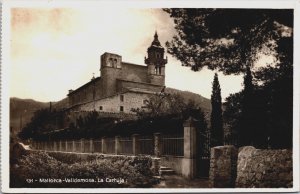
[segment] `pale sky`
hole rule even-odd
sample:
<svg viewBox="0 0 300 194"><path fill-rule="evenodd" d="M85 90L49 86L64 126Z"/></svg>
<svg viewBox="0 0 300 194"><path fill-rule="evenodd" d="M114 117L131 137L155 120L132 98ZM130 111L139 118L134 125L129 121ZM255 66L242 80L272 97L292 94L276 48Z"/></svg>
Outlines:
<svg viewBox="0 0 300 194"><path fill-rule="evenodd" d="M45 8L39 9L21 8L11 10L11 60L10 97L31 98L40 101L57 101L66 97L69 89L76 89L90 80L94 73L97 78L100 74L100 55L107 51L121 55L123 61L144 65L144 59L146 52L152 41L155 30L157 30L160 42L164 46L166 41L171 39L175 32L173 20L166 13L159 9L141 9L115 8L111 9L87 6L77 9L57 8L53 9ZM195 73L188 67L182 67L180 62L174 59L171 55L167 54L169 60L166 66L166 86L199 94L210 99L214 71L204 70ZM242 87L242 76L225 76L219 72L219 78L222 95L223 100L230 94L240 91Z"/></svg>

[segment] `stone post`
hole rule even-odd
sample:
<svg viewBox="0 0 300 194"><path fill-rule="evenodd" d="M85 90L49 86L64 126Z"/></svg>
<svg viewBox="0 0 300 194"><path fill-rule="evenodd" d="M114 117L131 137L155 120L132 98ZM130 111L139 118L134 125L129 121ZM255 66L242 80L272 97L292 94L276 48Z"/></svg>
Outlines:
<svg viewBox="0 0 300 194"><path fill-rule="evenodd" d="M197 170L196 166L197 160L197 145L196 136L197 138L196 130L197 130L196 126L197 122L198 121L191 117L189 119L185 121L183 125L184 129L184 157L182 163L182 175L187 178L191 179L195 177L196 175Z"/></svg>
<svg viewBox="0 0 300 194"><path fill-rule="evenodd" d="M155 157L160 157L162 153L160 152L162 152L161 139L161 134L159 133L154 133L154 153Z"/></svg>
<svg viewBox="0 0 300 194"><path fill-rule="evenodd" d="M57 151L56 141L54 141L53 144L53 151Z"/></svg>
<svg viewBox="0 0 300 194"><path fill-rule="evenodd" d="M80 151L82 153L84 153L84 139L82 139L80 140L81 144Z"/></svg>
<svg viewBox="0 0 300 194"><path fill-rule="evenodd" d="M120 137L121 136L115 136L115 153L116 155L120 154L121 150Z"/></svg>
<svg viewBox="0 0 300 194"><path fill-rule="evenodd" d="M132 135L133 147L133 155L137 155L140 154L140 150L139 135L138 134L134 134Z"/></svg>
<svg viewBox="0 0 300 194"><path fill-rule="evenodd" d="M68 149L68 141L66 139L65 144L65 150L67 153Z"/></svg>
<svg viewBox="0 0 300 194"><path fill-rule="evenodd" d="M103 155L104 154L108 153L107 152L106 140L105 137L102 137L101 141L102 145L101 147Z"/></svg>
<svg viewBox="0 0 300 194"><path fill-rule="evenodd" d="M90 147L89 152L92 153L94 152L93 147L93 141L94 140L90 139Z"/></svg>
<svg viewBox="0 0 300 194"><path fill-rule="evenodd" d="M151 169L154 175L159 176L160 172L159 172L161 164L160 165L160 160L162 159L158 158L152 158L152 164Z"/></svg>
<svg viewBox="0 0 300 194"><path fill-rule="evenodd" d="M228 146L219 146L211 148L210 170L209 175L209 181L210 187L221 188L233 188L235 184L235 182L237 171L237 165L236 167L238 153L238 149L231 145L226 145Z"/></svg>
<svg viewBox="0 0 300 194"><path fill-rule="evenodd" d="M75 142L76 141L72 140L72 152L76 152L76 149Z"/></svg>
<svg viewBox="0 0 300 194"><path fill-rule="evenodd" d="M59 151L62 151L62 143L60 139L59 144Z"/></svg>

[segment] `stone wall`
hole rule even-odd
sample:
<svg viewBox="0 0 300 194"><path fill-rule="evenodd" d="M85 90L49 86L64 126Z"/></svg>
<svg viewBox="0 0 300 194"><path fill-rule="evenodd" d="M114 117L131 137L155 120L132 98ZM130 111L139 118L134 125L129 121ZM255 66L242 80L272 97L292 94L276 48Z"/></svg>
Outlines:
<svg viewBox="0 0 300 194"><path fill-rule="evenodd" d="M133 108L140 108L145 105L144 104L144 100L149 98L148 94L137 93L131 92L127 92L125 93L119 94L106 98L87 103L84 104L80 106L80 110L85 111L89 111L94 110L102 112L112 112L116 113L120 112L127 113L134 113L130 110ZM123 95L123 101L120 100L120 95ZM119 111L121 106L123 107L123 111ZM100 110L100 107L102 107L102 110Z"/></svg>
<svg viewBox="0 0 300 194"><path fill-rule="evenodd" d="M227 188L234 187L236 175L237 150L234 146L228 145L226 146L220 146L212 148L211 149L211 157L210 166L209 179L210 187L221 188Z"/></svg>
<svg viewBox="0 0 300 194"><path fill-rule="evenodd" d="M137 119L137 115L133 114L123 113L107 112L103 112L97 111L99 117L106 118L116 118L118 120L135 120ZM70 123L74 123L76 126L77 119L80 117L84 118L85 117L90 113L92 112L90 111L72 111L68 113L68 121L66 125L64 126L69 126Z"/></svg>
<svg viewBox="0 0 300 194"><path fill-rule="evenodd" d="M137 88L146 90L154 92L159 92L163 89L163 85L151 84L142 82L138 82L130 81L122 79L117 79L117 90L118 92L122 92L124 89L127 90L127 88Z"/></svg>
<svg viewBox="0 0 300 194"><path fill-rule="evenodd" d="M256 149L251 146L241 147L238 152L234 146L219 146L211 149L211 153L210 170L209 179L211 187L224 188L232 187L241 188L289 188L293 186L293 182L292 151L285 149L280 150L262 149Z"/></svg>
<svg viewBox="0 0 300 194"><path fill-rule="evenodd" d="M292 162L292 151L284 149L282 150L264 150L256 149L253 147L248 146L240 149L238 156L237 176L236 183L236 187L243 187L251 188L255 187L264 188L271 188L292 187L292 182L293 178L292 173L293 173Z"/></svg>
<svg viewBox="0 0 300 194"><path fill-rule="evenodd" d="M91 101L98 98L103 97L103 93L102 80L100 77L98 77L94 79L80 87L70 93L69 94L69 106L73 106L74 105L83 103Z"/></svg>
<svg viewBox="0 0 300 194"><path fill-rule="evenodd" d="M122 65L122 79L129 80L129 81L142 82L147 82L148 72L147 73L148 69L147 66L140 65L128 63L127 62L123 62Z"/></svg>
<svg viewBox="0 0 300 194"><path fill-rule="evenodd" d="M162 166L166 166L171 168L178 174L182 174L182 165L183 157L171 156L161 156L161 164Z"/></svg>

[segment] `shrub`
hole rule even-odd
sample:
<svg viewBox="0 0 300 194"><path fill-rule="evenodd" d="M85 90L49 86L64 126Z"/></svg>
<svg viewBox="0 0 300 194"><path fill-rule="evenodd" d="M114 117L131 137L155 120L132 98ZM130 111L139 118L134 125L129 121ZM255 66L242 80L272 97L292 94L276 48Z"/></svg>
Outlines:
<svg viewBox="0 0 300 194"><path fill-rule="evenodd" d="M153 175L150 169L151 165L151 161L149 157L143 156L136 157L124 156L103 157L101 155L93 160L82 162L76 162L72 164L67 164L57 160L44 152L33 152L21 158L18 163L18 167L12 167L11 172L11 187L86 187L102 187L106 188L129 187L150 187L156 182L152 177ZM92 179L96 182L75 182L69 183L65 182L59 183L40 183L40 178L62 179L63 181L65 178L72 179ZM124 180L125 182L121 184L114 182L106 182L106 178ZM26 183L27 178L28 179L38 180L31 183ZM97 182L97 180L101 180L102 178L104 182Z"/></svg>

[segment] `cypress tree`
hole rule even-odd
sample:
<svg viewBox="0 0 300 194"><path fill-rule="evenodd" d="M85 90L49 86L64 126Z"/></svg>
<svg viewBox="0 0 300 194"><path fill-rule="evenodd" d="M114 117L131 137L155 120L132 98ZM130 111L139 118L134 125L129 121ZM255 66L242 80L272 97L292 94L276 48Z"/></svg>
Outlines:
<svg viewBox="0 0 300 194"><path fill-rule="evenodd" d="M220 85L218 80L218 76L216 72L214 76L213 85L211 99L212 110L211 115L211 146L219 146L224 144L224 134L223 127L222 110L221 91Z"/></svg>
<svg viewBox="0 0 300 194"><path fill-rule="evenodd" d="M246 70L246 73L244 77L244 87L243 94L241 118L239 126L239 146L253 145L255 136L255 127L254 125L255 121L254 117L255 113L255 105L253 101L254 93L254 87L252 81L253 79L249 65Z"/></svg>

